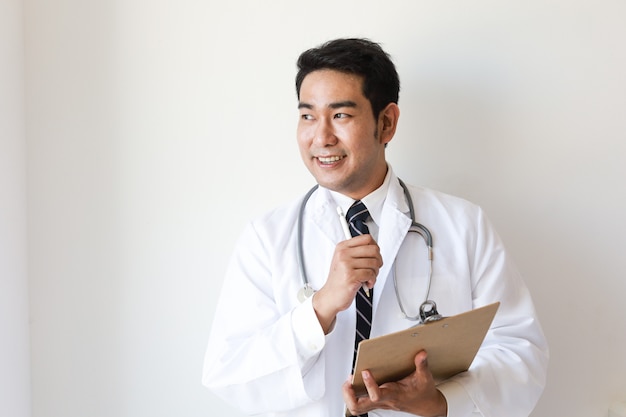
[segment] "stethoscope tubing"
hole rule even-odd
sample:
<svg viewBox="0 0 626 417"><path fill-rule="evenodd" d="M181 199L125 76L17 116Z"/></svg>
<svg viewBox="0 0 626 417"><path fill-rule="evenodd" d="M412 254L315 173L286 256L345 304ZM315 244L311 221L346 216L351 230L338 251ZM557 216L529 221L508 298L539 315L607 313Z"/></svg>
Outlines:
<svg viewBox="0 0 626 417"><path fill-rule="evenodd" d="M415 212L413 202L408 188L402 180L398 179L403 191L409 207L411 222L409 232L414 232L420 234L425 241L428 250L429 272L428 288L427 289L425 300L420 307L420 313L415 316L410 316L406 314L404 307L402 303L397 283L395 267L395 259L394 262L394 268L393 277L396 296L401 311L405 318L412 320L419 320L423 322L427 320L429 315L438 315L434 301L429 300L432 278L433 242L432 235L428 228L415 220ZM301 302L305 299L313 295L315 291L310 285L306 272L304 255L303 250L303 222L305 207L312 194L318 189L319 185L315 184L304 196L300 206L297 221L297 262L304 287L299 291L298 296Z"/></svg>

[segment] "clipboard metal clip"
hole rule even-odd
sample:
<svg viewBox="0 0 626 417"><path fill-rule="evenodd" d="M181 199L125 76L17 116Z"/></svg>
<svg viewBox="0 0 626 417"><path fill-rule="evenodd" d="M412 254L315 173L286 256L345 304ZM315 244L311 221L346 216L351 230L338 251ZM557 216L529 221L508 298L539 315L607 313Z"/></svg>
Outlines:
<svg viewBox="0 0 626 417"><path fill-rule="evenodd" d="M440 320L444 317L437 311L436 303L432 300L425 300L420 306L419 311L420 323L427 323Z"/></svg>

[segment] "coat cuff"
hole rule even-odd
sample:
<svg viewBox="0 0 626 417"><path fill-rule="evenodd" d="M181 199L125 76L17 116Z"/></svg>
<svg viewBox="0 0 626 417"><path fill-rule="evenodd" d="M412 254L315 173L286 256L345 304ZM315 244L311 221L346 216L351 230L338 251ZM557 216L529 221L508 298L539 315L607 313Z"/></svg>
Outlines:
<svg viewBox="0 0 626 417"><path fill-rule="evenodd" d="M467 417L471 416L475 408L473 401L464 388L460 383L450 380L449 380L442 383L437 386L438 390L443 394L447 402L447 408L448 410L447 417Z"/></svg>
<svg viewBox="0 0 626 417"><path fill-rule="evenodd" d="M312 305L312 297L310 297L292 311L291 321L292 329L294 335L299 362L304 375L319 355L325 345L325 335Z"/></svg>

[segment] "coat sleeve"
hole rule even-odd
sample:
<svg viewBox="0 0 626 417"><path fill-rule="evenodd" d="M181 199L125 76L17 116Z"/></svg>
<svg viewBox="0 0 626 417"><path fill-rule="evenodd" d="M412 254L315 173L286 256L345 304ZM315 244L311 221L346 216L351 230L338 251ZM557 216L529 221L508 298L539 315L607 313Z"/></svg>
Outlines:
<svg viewBox="0 0 626 417"><path fill-rule="evenodd" d="M315 315L310 299L304 303L285 306L277 302L273 280L279 279L272 274L272 259L279 251L274 248L269 249L251 224L245 230L237 245L228 267L215 315L205 356L203 375L203 384L232 405L249 414L293 409L321 398L324 393L324 356L322 352L325 342L325 337ZM294 276L286 278L297 281L298 277Z"/></svg>
<svg viewBox="0 0 626 417"><path fill-rule="evenodd" d="M548 346L537 317L529 291L505 250L500 239L480 209L477 209L475 223L477 227L474 233L469 233L467 245L472 279L472 301L474 309L500 300L501 304L493 323L472 365L468 371L454 377L440 387L445 396L448 390L451 412L448 417L462 417L477 413L485 417L507 416L512 417L527 417L535 406L545 386L548 357ZM468 408L462 401L463 397L472 399L473 406ZM453 410L459 410L455 416Z"/></svg>

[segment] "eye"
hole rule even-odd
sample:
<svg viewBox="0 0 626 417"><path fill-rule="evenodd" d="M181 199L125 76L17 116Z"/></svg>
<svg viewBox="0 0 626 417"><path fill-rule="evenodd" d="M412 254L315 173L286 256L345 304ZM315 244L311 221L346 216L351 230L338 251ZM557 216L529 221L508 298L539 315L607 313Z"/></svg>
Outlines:
<svg viewBox="0 0 626 417"><path fill-rule="evenodd" d="M345 119L350 117L351 116L345 113L338 113L334 115L335 120L336 119Z"/></svg>
<svg viewBox="0 0 626 417"><path fill-rule="evenodd" d="M313 120L313 116L310 114L301 114L300 117L303 120Z"/></svg>

